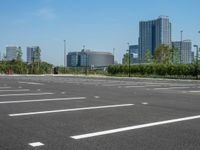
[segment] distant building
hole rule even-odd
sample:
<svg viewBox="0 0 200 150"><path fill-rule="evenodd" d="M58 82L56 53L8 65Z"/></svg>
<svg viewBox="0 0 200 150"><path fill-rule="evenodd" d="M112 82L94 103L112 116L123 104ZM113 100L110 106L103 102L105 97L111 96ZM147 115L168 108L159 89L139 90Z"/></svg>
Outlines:
<svg viewBox="0 0 200 150"><path fill-rule="evenodd" d="M40 55L37 55L37 51L39 50L40 52L40 47L38 46L34 46L32 47L27 47L27 63L32 63L34 61L40 60Z"/></svg>
<svg viewBox="0 0 200 150"><path fill-rule="evenodd" d="M145 53L148 50L150 50L152 54L153 55L156 48L160 46L161 44L170 45L171 45L171 24L169 18L165 16L162 16L155 20L145 21L141 21L139 24L139 58L140 62L143 62Z"/></svg>
<svg viewBox="0 0 200 150"><path fill-rule="evenodd" d="M6 60L9 61L16 60L17 56L17 52L20 47L14 46L7 46L6 49Z"/></svg>
<svg viewBox="0 0 200 150"><path fill-rule="evenodd" d="M178 59L180 63L181 61L181 64L188 64L192 63L192 56L193 58L192 53L192 42L189 40L183 40L185 41L180 42L182 41L178 41L172 42L172 44L173 46L178 49L179 58ZM180 56L181 53L181 58Z"/></svg>
<svg viewBox="0 0 200 150"><path fill-rule="evenodd" d="M99 52L87 50L83 50L80 52L72 52L68 53L67 58L67 66L70 67L85 67L87 66L91 68L103 68L108 66L112 64L114 64L114 55L113 57L112 53L104 52Z"/></svg>

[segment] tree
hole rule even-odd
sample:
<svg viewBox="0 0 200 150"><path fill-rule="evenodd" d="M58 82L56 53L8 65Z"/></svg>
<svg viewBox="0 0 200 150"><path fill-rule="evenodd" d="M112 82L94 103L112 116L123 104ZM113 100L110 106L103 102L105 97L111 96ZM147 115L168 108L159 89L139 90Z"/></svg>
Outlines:
<svg viewBox="0 0 200 150"><path fill-rule="evenodd" d="M173 49L167 45L161 44L163 45L159 45L161 46L155 49L154 58L156 63L168 64L172 64L173 62Z"/></svg>
<svg viewBox="0 0 200 150"><path fill-rule="evenodd" d="M152 63L153 57L151 52L148 48L148 51L147 49L144 55L144 62L147 63Z"/></svg>
<svg viewBox="0 0 200 150"><path fill-rule="evenodd" d="M123 60L123 64L129 64L129 53L127 52L128 53L124 54Z"/></svg>
<svg viewBox="0 0 200 150"><path fill-rule="evenodd" d="M20 46L17 50L17 55L16 60L18 61L22 61L22 55L23 55L21 47Z"/></svg>
<svg viewBox="0 0 200 150"><path fill-rule="evenodd" d="M178 48L177 48L173 45L171 49L172 49L173 56L172 60L173 58L173 63L176 64L180 63L180 56L178 50Z"/></svg>

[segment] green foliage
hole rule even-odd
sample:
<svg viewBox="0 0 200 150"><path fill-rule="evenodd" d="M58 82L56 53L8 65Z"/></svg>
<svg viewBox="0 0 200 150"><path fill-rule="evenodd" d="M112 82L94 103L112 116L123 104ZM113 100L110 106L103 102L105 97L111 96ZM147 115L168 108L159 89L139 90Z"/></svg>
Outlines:
<svg viewBox="0 0 200 150"><path fill-rule="evenodd" d="M197 69L199 67L200 69L200 65L197 67L196 64L141 64L139 65L131 65L130 71L132 76L142 76L149 77L147 76L156 77L161 77L178 78L195 78L195 77L197 73ZM128 74L128 69L127 65L112 65L108 67L108 73L111 75L116 75L127 76Z"/></svg>
<svg viewBox="0 0 200 150"><path fill-rule="evenodd" d="M160 45L161 46L155 49L154 58L156 63L168 64L172 64L173 62L173 53L174 49L166 45L162 45L164 44Z"/></svg>
<svg viewBox="0 0 200 150"><path fill-rule="evenodd" d="M17 50L17 55L16 60L18 61L22 61L22 55L23 55L21 47L20 46Z"/></svg>
<svg viewBox="0 0 200 150"><path fill-rule="evenodd" d="M144 63L152 63L153 62L153 58L152 54L150 50L146 50L145 54L144 55Z"/></svg>
<svg viewBox="0 0 200 150"><path fill-rule="evenodd" d="M129 53L127 52L128 53L124 54L123 60L123 64L129 64Z"/></svg>
<svg viewBox="0 0 200 150"><path fill-rule="evenodd" d="M46 62L35 62L31 64L27 64L21 61L17 60L12 60L14 61L1 61L0 64L0 73L6 74L10 72L10 73L19 74L48 74L52 73L52 71L53 65L49 64Z"/></svg>

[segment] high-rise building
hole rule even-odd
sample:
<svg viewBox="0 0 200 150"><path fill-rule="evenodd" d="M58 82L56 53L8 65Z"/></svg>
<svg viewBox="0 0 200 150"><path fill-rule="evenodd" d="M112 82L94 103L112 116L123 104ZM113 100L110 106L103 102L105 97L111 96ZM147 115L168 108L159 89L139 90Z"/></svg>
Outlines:
<svg viewBox="0 0 200 150"><path fill-rule="evenodd" d="M183 64L187 64L191 63L193 59L191 58L193 57L192 54L192 42L189 40L183 40L185 41L180 42L182 41L178 41L172 42L172 44L176 49L177 47L178 53L178 54L181 54L181 56L179 55L178 60L179 64L181 62Z"/></svg>
<svg viewBox="0 0 200 150"><path fill-rule="evenodd" d="M19 48L21 47L13 46L7 46L6 49L6 60L9 61L16 60L17 56L17 52L18 48Z"/></svg>
<svg viewBox="0 0 200 150"><path fill-rule="evenodd" d="M159 18L155 20L145 21L141 21L139 24L139 58L140 62L143 62L145 53L148 50L150 50L152 54L153 55L156 48L160 46L161 44L170 45L171 45L171 24L169 18L165 16L160 16Z"/></svg>
<svg viewBox="0 0 200 150"><path fill-rule="evenodd" d="M38 50L40 53L40 47L38 46L34 46L30 47L27 47L27 63L32 63L34 61L40 60L40 55L37 54Z"/></svg>

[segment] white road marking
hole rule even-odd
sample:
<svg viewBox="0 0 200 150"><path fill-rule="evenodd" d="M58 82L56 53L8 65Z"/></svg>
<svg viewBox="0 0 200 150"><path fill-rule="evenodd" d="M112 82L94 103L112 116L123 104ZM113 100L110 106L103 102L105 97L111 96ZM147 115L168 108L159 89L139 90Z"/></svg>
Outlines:
<svg viewBox="0 0 200 150"><path fill-rule="evenodd" d="M26 91L30 91L30 89L18 89L16 90L0 90L0 92L15 92Z"/></svg>
<svg viewBox="0 0 200 150"><path fill-rule="evenodd" d="M24 93L20 94L6 94L0 95L0 97L4 97L13 96L28 96L41 95L51 95L54 93Z"/></svg>
<svg viewBox="0 0 200 150"><path fill-rule="evenodd" d="M10 89L12 87L0 87L0 89Z"/></svg>
<svg viewBox="0 0 200 150"><path fill-rule="evenodd" d="M141 103L144 105L148 105L148 103L146 102Z"/></svg>
<svg viewBox="0 0 200 150"><path fill-rule="evenodd" d="M200 91L188 91L191 93L200 93Z"/></svg>
<svg viewBox="0 0 200 150"><path fill-rule="evenodd" d="M79 139L83 139L93 137L105 135L117 133L127 131L139 129L150 127L162 125L175 123L178 122L188 121L189 120L200 119L200 115L196 116L194 116L182 118L169 120L157 122L144 124L140 125L132 126L121 128L116 129L108 130L97 132L96 132L85 134L73 136L70 137L77 140Z"/></svg>
<svg viewBox="0 0 200 150"><path fill-rule="evenodd" d="M170 87L166 88L154 88L154 90L164 90L177 89L182 89L191 88L189 87Z"/></svg>
<svg viewBox="0 0 200 150"><path fill-rule="evenodd" d="M101 97L97 96L94 96L94 98L99 99Z"/></svg>
<svg viewBox="0 0 200 150"><path fill-rule="evenodd" d="M44 85L42 83L30 82L17 82L23 84L36 85Z"/></svg>
<svg viewBox="0 0 200 150"><path fill-rule="evenodd" d="M59 110L45 111L35 112L23 113L13 114L9 114L10 117L21 116L33 115L42 114L56 113L63 112L69 112L76 111L89 110L102 109L109 108L124 107L132 106L135 104L122 104L118 105L111 105L103 106L89 107L79 108L67 109Z"/></svg>
<svg viewBox="0 0 200 150"><path fill-rule="evenodd" d="M39 102L54 101L62 101L77 100L86 99L86 97L72 97L70 98L61 98L47 99L43 99L31 100L27 100L13 101L6 101L0 102L0 104L5 104L20 103L24 103Z"/></svg>
<svg viewBox="0 0 200 150"><path fill-rule="evenodd" d="M141 87L147 87L142 85L141 86L139 85L135 85L133 86L125 86L125 88L141 88L139 87L143 88Z"/></svg>
<svg viewBox="0 0 200 150"><path fill-rule="evenodd" d="M29 145L33 147L44 146L44 144L40 142L35 142L33 143L29 143Z"/></svg>

